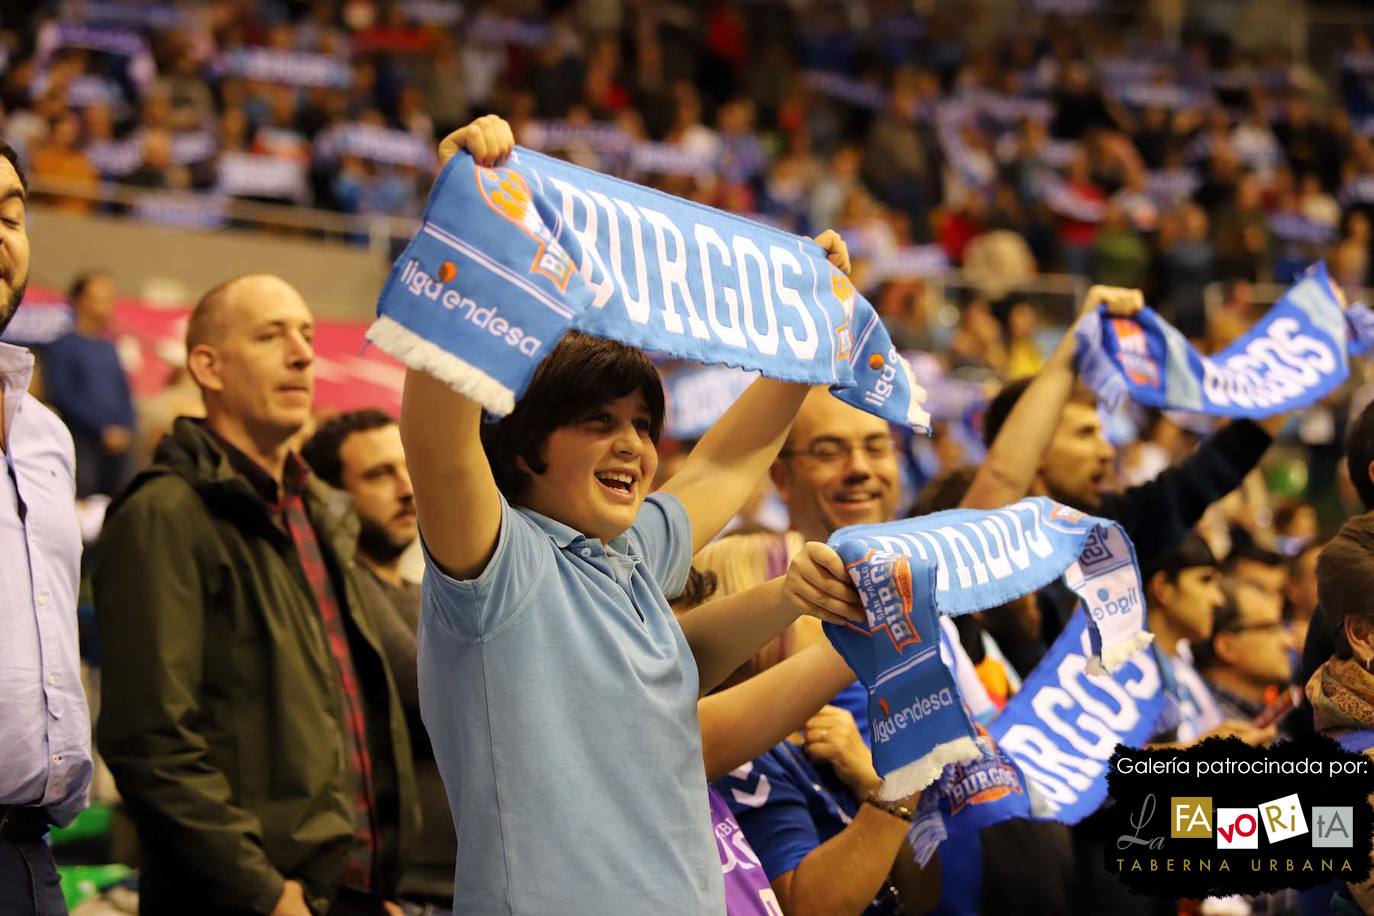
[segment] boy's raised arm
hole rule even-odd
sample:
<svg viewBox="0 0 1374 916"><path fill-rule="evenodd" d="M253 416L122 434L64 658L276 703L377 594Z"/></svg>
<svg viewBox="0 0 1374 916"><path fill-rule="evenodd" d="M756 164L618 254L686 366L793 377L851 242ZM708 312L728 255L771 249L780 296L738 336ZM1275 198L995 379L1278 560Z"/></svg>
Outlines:
<svg viewBox="0 0 1374 916"><path fill-rule="evenodd" d="M400 428L414 491L419 524L428 552L447 573L459 579L472 579L481 573L494 552L500 528L500 495L480 441L481 406L424 371L407 369L404 388ZM509 156L515 145L509 125L498 117L485 116L450 134L439 146L440 162L445 162L460 150L467 150L481 166L495 166Z"/></svg>

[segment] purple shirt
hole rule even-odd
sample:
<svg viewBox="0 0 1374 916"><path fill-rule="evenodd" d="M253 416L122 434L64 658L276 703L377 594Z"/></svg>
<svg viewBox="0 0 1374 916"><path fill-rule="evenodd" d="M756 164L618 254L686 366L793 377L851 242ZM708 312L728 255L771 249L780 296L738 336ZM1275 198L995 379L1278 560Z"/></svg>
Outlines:
<svg viewBox="0 0 1374 916"><path fill-rule="evenodd" d="M727 916L782 916L782 910L761 864L732 814L726 801L713 786L709 791L712 829L716 839L724 880Z"/></svg>
<svg viewBox="0 0 1374 916"><path fill-rule="evenodd" d="M44 805L54 823L66 825L85 807L92 770L89 715L80 675L76 611L81 541L75 508L73 444L67 429L49 409L26 393L35 360L27 350L0 342L0 386L5 394L0 443L4 464L0 479L0 699L0 805Z"/></svg>

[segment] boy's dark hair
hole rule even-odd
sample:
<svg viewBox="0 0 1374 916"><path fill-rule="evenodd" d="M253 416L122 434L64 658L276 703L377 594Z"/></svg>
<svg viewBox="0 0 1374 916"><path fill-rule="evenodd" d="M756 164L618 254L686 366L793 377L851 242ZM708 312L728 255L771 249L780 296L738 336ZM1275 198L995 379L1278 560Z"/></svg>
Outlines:
<svg viewBox="0 0 1374 916"><path fill-rule="evenodd" d="M1374 508L1374 482L1370 478L1370 466L1374 459L1374 400L1363 409L1348 431L1345 450L1348 475L1366 512Z"/></svg>
<svg viewBox="0 0 1374 916"><path fill-rule="evenodd" d="M985 446L991 446L1015 405L1034 379L1034 375L1011 382L1004 386L988 405L984 413L983 422L983 439Z"/></svg>
<svg viewBox="0 0 1374 916"><path fill-rule="evenodd" d="M665 404L661 379L649 358L641 351L623 344L573 331L566 335L537 369L530 384L510 414L494 423L483 423L482 442L497 486L509 502L517 502L530 482L530 475L517 467L517 458L522 458L533 472L540 475L548 468L541 454L546 439L556 429L580 421L597 408L636 391L642 392L650 415L650 437L656 445L662 432Z"/></svg>
<svg viewBox="0 0 1374 916"><path fill-rule="evenodd" d="M348 436L357 432L363 432L395 424L396 420L386 413L377 409L367 408L340 413L323 422L301 449L301 456L317 476L332 487L338 489L342 487L342 465L340 457L341 446Z"/></svg>
<svg viewBox="0 0 1374 916"><path fill-rule="evenodd" d="M0 156L9 161L13 167L26 194L28 190L27 178L24 170L21 164L18 152L6 141L0 140Z"/></svg>

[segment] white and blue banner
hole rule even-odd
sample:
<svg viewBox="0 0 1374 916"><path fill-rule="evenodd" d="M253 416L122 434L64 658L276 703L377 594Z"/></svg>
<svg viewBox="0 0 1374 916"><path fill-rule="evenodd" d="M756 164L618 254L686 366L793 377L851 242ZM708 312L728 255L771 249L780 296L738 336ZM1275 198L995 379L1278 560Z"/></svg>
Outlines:
<svg viewBox="0 0 1374 916"><path fill-rule="evenodd" d="M1213 357L1202 356L1181 333L1148 308L1129 318L1108 316L1103 310L1078 324L1079 373L1105 403L1116 405L1125 394L1141 404L1163 410L1179 410L1233 418L1264 418L1311 405L1343 384L1349 373L1349 351L1365 348L1362 307L1352 307L1353 316L1343 313L1323 263L1318 264L1280 298L1250 332Z"/></svg>
<svg viewBox="0 0 1374 916"><path fill-rule="evenodd" d="M436 180L421 229L398 258L384 286L369 339L401 362L429 371L498 416L509 413L541 361L570 329L701 363L730 365L787 381L831 385L840 399L897 423L927 431L930 419L920 404L924 396L873 309L814 242L716 210L518 148L504 168L479 168L468 154L455 155Z"/></svg>
<svg viewBox="0 0 1374 916"><path fill-rule="evenodd" d="M1076 824L1098 809L1108 798L1107 766L1118 745L1139 747L1157 733L1166 695L1153 652L1140 653L1109 675L1088 676L1085 671L1091 652L1085 615L1077 613L1014 698L979 737L988 752L977 759L946 766L939 779L923 793L908 836L917 862L924 866L941 846L948 845L941 857L943 888L939 914L978 914L982 880L980 830L1016 818Z"/></svg>
<svg viewBox="0 0 1374 916"><path fill-rule="evenodd" d="M882 798L901 799L933 782L947 764L977 758L981 753L955 683L938 656L937 613L953 616L997 607L1040 588L1060 577L1087 607L1090 671L1115 670L1152 640L1142 629L1144 606L1133 546L1119 525L1036 496L993 511L958 509L896 522L840 529L828 541L842 558L860 594L867 617L866 626L825 624L827 636L868 690L874 766L885 779Z"/></svg>
<svg viewBox="0 0 1374 916"><path fill-rule="evenodd" d="M689 366L664 374L665 408L664 432L673 438L685 440L699 439L716 423L756 378L756 374L721 366Z"/></svg>
<svg viewBox="0 0 1374 916"><path fill-rule="evenodd" d="M333 160L343 156L355 156L387 164L413 167L431 171L437 164L436 156L431 145L408 132L360 122L351 122L326 129L315 141L315 154L318 159Z"/></svg>
<svg viewBox="0 0 1374 916"><path fill-rule="evenodd" d="M1074 825L1098 809L1107 800L1107 765L1118 744L1134 747L1143 746L1157 731L1157 723L1166 703L1165 687L1153 651L1136 654L1107 676L1088 674L1092 654L1088 616L1077 613L999 716L987 728L1001 750L1012 759L1032 790L1036 817Z"/></svg>
<svg viewBox="0 0 1374 916"><path fill-rule="evenodd" d="M346 59L312 52L276 50L267 48L252 47L229 50L217 60L213 68L218 75L307 87L346 88L351 80L351 70Z"/></svg>

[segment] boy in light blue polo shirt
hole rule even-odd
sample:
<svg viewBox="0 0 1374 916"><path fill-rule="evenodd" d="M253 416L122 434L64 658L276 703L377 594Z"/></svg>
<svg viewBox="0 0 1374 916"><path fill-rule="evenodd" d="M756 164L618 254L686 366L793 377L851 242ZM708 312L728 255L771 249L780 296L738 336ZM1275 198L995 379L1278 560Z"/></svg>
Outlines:
<svg viewBox="0 0 1374 916"><path fill-rule="evenodd" d="M664 599L682 590L692 554L714 536L743 505L776 456L808 387L760 379L738 400L663 489L650 497L664 408L661 383L648 357L631 347L574 333L564 338L537 371L513 413L483 427L479 406L427 373L407 370L401 425L427 557L419 647L421 709L446 786L459 840L453 908L463 914L719 914L725 909L721 872L711 828L695 701L803 612L833 621L862 619L858 598L837 555L822 544L807 545L783 579L695 610L680 626ZM483 166L497 165L514 147L508 125L489 115L454 133L441 146L441 157L465 148ZM817 239L839 269L848 270L848 255L839 237L827 232Z"/></svg>

